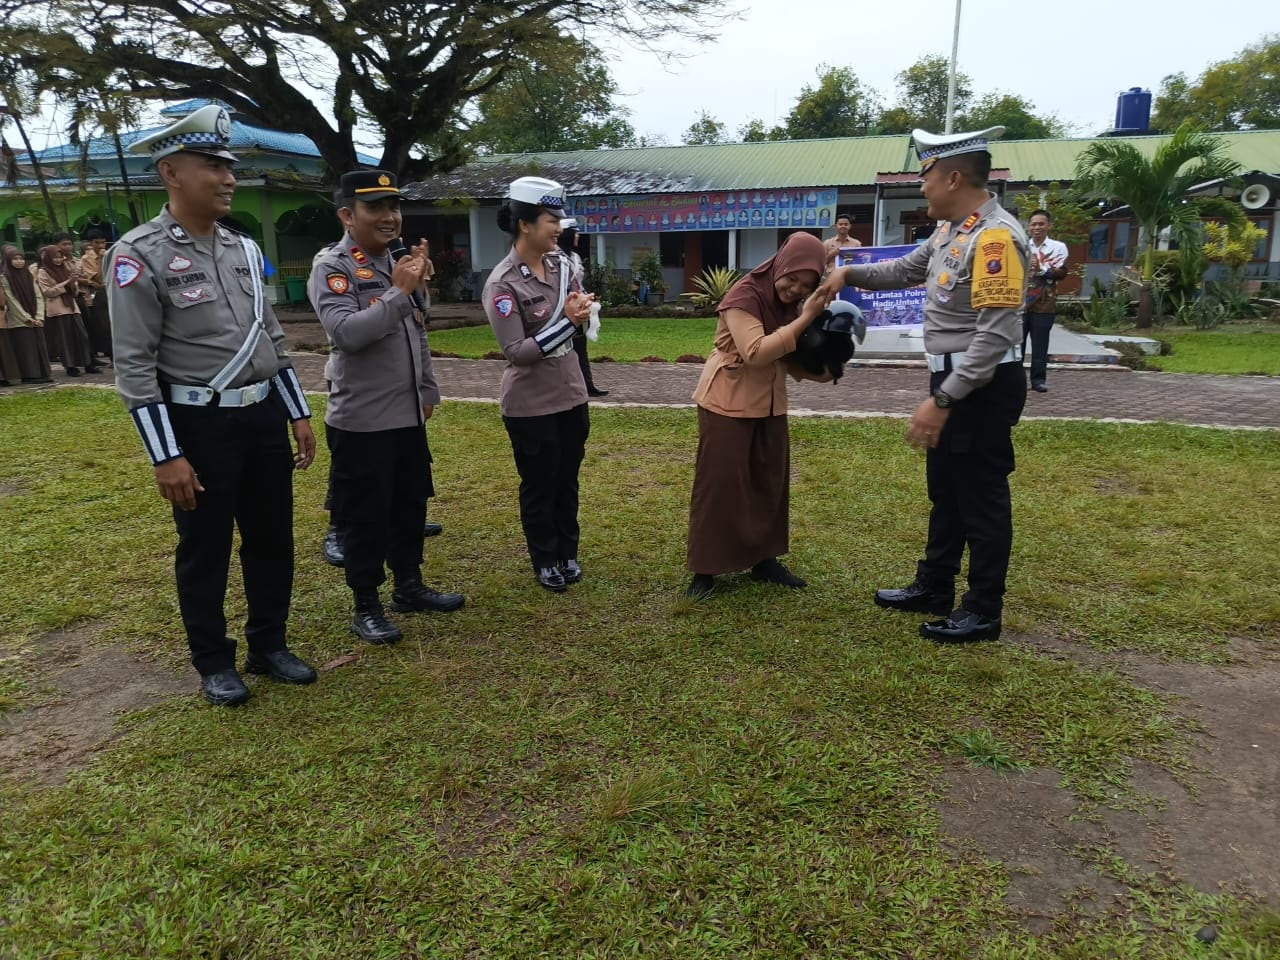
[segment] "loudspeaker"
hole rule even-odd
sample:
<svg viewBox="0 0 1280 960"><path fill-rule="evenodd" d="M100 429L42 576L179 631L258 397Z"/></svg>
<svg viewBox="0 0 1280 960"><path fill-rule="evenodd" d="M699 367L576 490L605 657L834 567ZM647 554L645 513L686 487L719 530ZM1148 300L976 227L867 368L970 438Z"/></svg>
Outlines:
<svg viewBox="0 0 1280 960"><path fill-rule="evenodd" d="M1256 210L1265 207L1271 200L1270 190L1262 183L1254 183L1245 188L1240 197L1240 201L1243 207L1250 210Z"/></svg>

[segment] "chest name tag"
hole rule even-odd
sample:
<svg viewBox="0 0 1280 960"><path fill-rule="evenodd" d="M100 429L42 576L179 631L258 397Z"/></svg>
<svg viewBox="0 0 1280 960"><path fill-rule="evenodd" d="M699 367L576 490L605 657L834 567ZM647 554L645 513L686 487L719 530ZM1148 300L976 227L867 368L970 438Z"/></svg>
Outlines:
<svg viewBox="0 0 1280 960"><path fill-rule="evenodd" d="M1025 270L1012 239L1011 232L1005 228L991 228L981 232L976 241L971 296L971 305L976 309L1020 307L1022 303Z"/></svg>

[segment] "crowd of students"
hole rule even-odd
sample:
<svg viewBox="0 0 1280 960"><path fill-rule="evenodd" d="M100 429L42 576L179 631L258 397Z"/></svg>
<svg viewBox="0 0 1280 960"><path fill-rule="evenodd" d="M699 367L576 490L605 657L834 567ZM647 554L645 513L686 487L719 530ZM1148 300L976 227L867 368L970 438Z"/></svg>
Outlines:
<svg viewBox="0 0 1280 960"><path fill-rule="evenodd" d="M30 260L18 246L3 245L0 254L0 385L49 383L53 381L52 363L60 364L68 378L101 371L100 360L111 361L110 323L103 272L107 238L100 230L86 231L79 258L71 234L59 233Z"/></svg>

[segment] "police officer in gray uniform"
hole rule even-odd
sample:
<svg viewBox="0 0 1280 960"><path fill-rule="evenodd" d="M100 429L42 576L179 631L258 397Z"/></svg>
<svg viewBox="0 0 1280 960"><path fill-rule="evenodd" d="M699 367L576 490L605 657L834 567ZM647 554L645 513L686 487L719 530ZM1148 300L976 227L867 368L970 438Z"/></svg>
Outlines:
<svg viewBox="0 0 1280 960"><path fill-rule="evenodd" d="M346 580L354 595L353 631L370 644L394 643L403 637L400 629L387 618L378 594L388 565L393 573L392 610L450 612L465 605L462 594L439 592L424 585L421 578L426 500L433 494L430 453L424 426L441 400L427 343L422 286L430 265L425 244L419 244L395 258L391 247L399 246L402 221L396 176L384 170L350 172L341 176L338 215L347 231L342 239L315 259L307 290L332 347L326 371L331 383L325 422L331 456L332 515L342 547Z"/></svg>
<svg viewBox="0 0 1280 960"><path fill-rule="evenodd" d="M1010 429L1018 422L1027 396L1020 363L1021 323L1019 313L1025 292L1028 242L1016 218L1003 209L986 187L991 163L987 142L1003 133L1004 127L944 136L913 130L929 214L940 222L932 236L904 258L873 264L848 266L832 272L815 294L830 301L848 284L868 289L898 289L925 283L924 342L930 373L930 394L912 414L907 441L927 450L927 485L931 504L928 541L913 583L905 588L876 591L875 603L891 609L949 614L944 620L920 625L921 636L943 643L998 639L1012 538L1012 518L1008 476L1015 467ZM970 550L969 589L953 611L954 585L966 544Z"/></svg>
<svg viewBox="0 0 1280 960"><path fill-rule="evenodd" d="M227 146L232 124L225 109L213 104L130 146L133 152L148 152L170 200L159 216L126 234L113 248L106 272L117 388L137 427L163 497L171 503L178 534L175 569L180 607L191 653L206 699L221 706L242 704L250 694L234 665L236 642L226 636L224 604L234 527L241 533L241 560L247 605L245 670L297 685L315 682L316 670L286 650L286 626L293 580L292 471L309 467L316 451L307 402L283 347L284 334L264 295L261 252L253 241L216 222L229 213L236 182L230 166L236 159ZM285 423L290 422L298 452L291 451Z"/></svg>

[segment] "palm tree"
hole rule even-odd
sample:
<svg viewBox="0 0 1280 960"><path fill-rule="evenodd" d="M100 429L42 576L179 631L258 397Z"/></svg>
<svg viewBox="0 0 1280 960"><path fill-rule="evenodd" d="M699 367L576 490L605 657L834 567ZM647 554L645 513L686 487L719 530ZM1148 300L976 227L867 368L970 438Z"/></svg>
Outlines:
<svg viewBox="0 0 1280 960"><path fill-rule="evenodd" d="M1141 283L1137 326L1150 327L1153 311L1154 248L1160 232L1168 226L1184 250L1196 249L1200 243L1200 226L1203 216L1221 216L1232 222L1242 216L1238 205L1217 197L1189 197L1191 189L1206 182L1233 177L1240 165L1226 156L1224 141L1185 121L1168 140L1160 143L1150 160L1130 143L1118 140L1096 140L1077 159L1074 189L1086 199L1120 202L1131 210L1140 227Z"/></svg>

